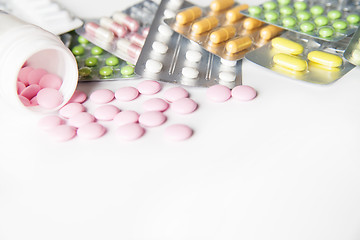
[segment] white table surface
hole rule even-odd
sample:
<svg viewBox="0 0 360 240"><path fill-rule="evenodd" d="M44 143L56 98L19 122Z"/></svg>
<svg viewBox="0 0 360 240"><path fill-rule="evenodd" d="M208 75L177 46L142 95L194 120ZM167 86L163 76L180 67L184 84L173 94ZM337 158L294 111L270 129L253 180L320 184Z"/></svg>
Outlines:
<svg viewBox="0 0 360 240"><path fill-rule="evenodd" d="M119 141L112 130L100 140L88 141L77 138L65 143L53 142L36 125L42 116L13 108L4 101L0 102L0 234L1 240L170 240L330 240L360 240L360 72L358 67L335 83L327 86L320 86L289 79L262 68L248 61L243 62L243 83L254 87L258 92L258 97L252 102L240 102L233 100L220 104L207 101L204 88L188 88L192 98L199 103L199 109L193 114L183 117L167 111L168 123L163 126L149 130L141 140L130 143ZM62 4L80 17L100 17L132 5L136 1L114 0L91 1L81 0L60 0ZM194 136L186 142L173 143L163 139L163 129L172 123L186 123L194 129ZM139 80L109 83L80 84L79 89L89 92L98 88L116 89L122 86L137 86ZM141 102L149 98L142 96L133 103L122 104L120 108L141 110ZM210 0L195 1L203 6L209 4ZM163 83L164 90L172 86ZM242 1L254 4L261 1Z"/></svg>

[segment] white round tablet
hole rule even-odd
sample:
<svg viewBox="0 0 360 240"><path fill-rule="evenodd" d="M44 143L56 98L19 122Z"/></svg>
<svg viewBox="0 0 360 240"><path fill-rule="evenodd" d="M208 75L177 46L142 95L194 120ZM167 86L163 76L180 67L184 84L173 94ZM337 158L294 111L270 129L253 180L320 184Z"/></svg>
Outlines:
<svg viewBox="0 0 360 240"><path fill-rule="evenodd" d="M202 56L200 52L192 50L190 50L186 52L186 58L188 61L195 62L199 62L201 60Z"/></svg>
<svg viewBox="0 0 360 240"><path fill-rule="evenodd" d="M152 73L159 73L161 70L163 66L161 62L151 59L149 59L148 61L147 59L146 66L146 71L148 71Z"/></svg>
<svg viewBox="0 0 360 240"><path fill-rule="evenodd" d="M225 82L231 82L235 81L236 77L236 74L234 72L230 72L222 71L224 72L220 72L219 76L220 80L224 81Z"/></svg>
<svg viewBox="0 0 360 240"><path fill-rule="evenodd" d="M168 50L168 46L163 43L162 43L158 41L154 41L152 45L152 49L156 52L160 54L165 54Z"/></svg>
<svg viewBox="0 0 360 240"><path fill-rule="evenodd" d="M226 59L221 58L220 62L224 65L229 66L231 67L236 66L237 62L237 61L226 60Z"/></svg>
<svg viewBox="0 0 360 240"><path fill-rule="evenodd" d="M163 35L167 37L168 37L172 36L173 32L168 26L164 25L160 25L158 28L158 31Z"/></svg>
<svg viewBox="0 0 360 240"><path fill-rule="evenodd" d="M196 69L191 67L185 67L182 69L182 73L184 77L194 79L198 77L199 73L200 72Z"/></svg>

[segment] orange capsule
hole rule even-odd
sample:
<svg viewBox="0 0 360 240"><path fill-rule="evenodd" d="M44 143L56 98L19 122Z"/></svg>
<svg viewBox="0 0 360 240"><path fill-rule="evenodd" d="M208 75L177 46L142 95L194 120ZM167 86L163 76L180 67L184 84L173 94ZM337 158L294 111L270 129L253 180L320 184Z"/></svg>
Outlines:
<svg viewBox="0 0 360 240"><path fill-rule="evenodd" d="M248 9L248 4L244 4L237 6L227 11L226 16L227 21L231 23L233 23L239 20L244 17L244 15L240 13L240 11Z"/></svg>
<svg viewBox="0 0 360 240"><path fill-rule="evenodd" d="M234 26L225 26L227 27L223 27L215 31L210 34L210 40L211 42L217 44L226 41L231 38L235 36L236 32L236 30Z"/></svg>
<svg viewBox="0 0 360 240"><path fill-rule="evenodd" d="M229 8L234 5L234 0L215 0L210 3L210 9L215 12L221 11L226 9Z"/></svg>
<svg viewBox="0 0 360 240"><path fill-rule="evenodd" d="M269 40L273 38L283 31L283 29L273 25L268 25L260 30L260 37L265 40Z"/></svg>
<svg viewBox="0 0 360 240"><path fill-rule="evenodd" d="M244 36L246 37L240 37L233 40L227 42L225 47L228 53L233 54L237 53L250 47L251 47L252 43L252 39L248 36Z"/></svg>
<svg viewBox="0 0 360 240"><path fill-rule="evenodd" d="M246 18L243 23L243 27L247 30L251 30L261 26L264 24L262 21L256 19L250 18Z"/></svg>
<svg viewBox="0 0 360 240"><path fill-rule="evenodd" d="M201 34L210 30L214 28L218 25L219 21L217 17L211 16L210 17L206 17L196 22L192 25L192 32L195 34Z"/></svg>
<svg viewBox="0 0 360 240"><path fill-rule="evenodd" d="M180 24L184 25L191 22L200 17L201 17L202 13L202 9L196 6L187 9L183 11L178 13L176 16L176 21L179 25Z"/></svg>

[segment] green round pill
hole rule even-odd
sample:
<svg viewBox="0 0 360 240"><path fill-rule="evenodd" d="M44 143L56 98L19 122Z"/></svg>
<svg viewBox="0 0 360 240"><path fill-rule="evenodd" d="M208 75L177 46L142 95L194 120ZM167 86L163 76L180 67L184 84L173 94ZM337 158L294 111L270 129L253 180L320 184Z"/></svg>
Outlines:
<svg viewBox="0 0 360 240"><path fill-rule="evenodd" d="M125 76L130 76L134 74L134 67L130 65L128 65L121 68L121 74Z"/></svg>
<svg viewBox="0 0 360 240"><path fill-rule="evenodd" d="M301 11L297 13L296 16L299 21L306 21L310 19L311 18L311 14L309 12L305 11Z"/></svg>
<svg viewBox="0 0 360 240"><path fill-rule="evenodd" d="M79 36L78 38L78 42L81 44L84 44L85 45L89 43L89 41L85 38L83 36Z"/></svg>
<svg viewBox="0 0 360 240"><path fill-rule="evenodd" d="M82 77L86 77L90 75L92 71L91 69L87 67L82 67L84 68L80 68L79 71L79 76Z"/></svg>
<svg viewBox="0 0 360 240"><path fill-rule="evenodd" d="M328 25L329 21L327 17L325 16L319 16L315 18L314 21L315 24L320 27L323 26Z"/></svg>
<svg viewBox="0 0 360 240"><path fill-rule="evenodd" d="M350 14L349 16L348 14L347 21L351 24L357 24L360 20L360 19L359 15L355 14Z"/></svg>
<svg viewBox="0 0 360 240"><path fill-rule="evenodd" d="M301 31L306 33L314 31L315 27L315 25L311 22L305 22L300 25L300 29Z"/></svg>
<svg viewBox="0 0 360 240"><path fill-rule="evenodd" d="M327 15L329 19L333 20L340 19L342 17L342 13L340 11L336 10L333 10L329 11Z"/></svg>
<svg viewBox="0 0 360 240"><path fill-rule="evenodd" d="M334 22L332 26L337 30L345 30L348 26L347 22L343 20L338 20Z"/></svg>
<svg viewBox="0 0 360 240"><path fill-rule="evenodd" d="M75 45L72 49L72 53L76 56L79 56L84 54L85 50L83 46L79 45L76 46Z"/></svg>
<svg viewBox="0 0 360 240"><path fill-rule="evenodd" d="M109 76L113 73L113 69L110 67L107 66L100 68L99 73L101 75L107 77L105 76Z"/></svg>
<svg viewBox="0 0 360 240"><path fill-rule="evenodd" d="M97 65L98 61L99 60L95 57L90 57L85 60L85 65L88 67L93 67Z"/></svg>
<svg viewBox="0 0 360 240"><path fill-rule="evenodd" d="M305 2L301 2L299 1L294 3L294 8L298 11L303 11L307 9L307 3Z"/></svg>
<svg viewBox="0 0 360 240"><path fill-rule="evenodd" d="M310 10L311 14L315 16L318 16L323 14L324 12L324 8L321 6L317 5L310 8Z"/></svg>
<svg viewBox="0 0 360 240"><path fill-rule="evenodd" d="M278 0L279 5L289 5L291 1L292 0Z"/></svg>
<svg viewBox="0 0 360 240"><path fill-rule="evenodd" d="M115 66L119 64L119 59L116 57L112 56L112 57L107 58L105 62L107 64L105 65L111 66Z"/></svg>
<svg viewBox="0 0 360 240"><path fill-rule="evenodd" d="M280 10L280 14L286 16L293 14L294 10L293 8L288 6L283 6L285 7L281 7Z"/></svg>
<svg viewBox="0 0 360 240"><path fill-rule="evenodd" d="M263 8L268 11L270 10L274 10L278 7L277 6L276 2L271 1L267 1L269 2L265 2L263 5Z"/></svg>
<svg viewBox="0 0 360 240"><path fill-rule="evenodd" d="M328 27L323 27L321 28L320 28L318 33L320 37L327 38L331 37L332 35L333 37L334 31L332 28Z"/></svg>
<svg viewBox="0 0 360 240"><path fill-rule="evenodd" d="M295 26L297 22L295 18L293 17L284 17L282 20L282 22L283 26L288 27L293 27Z"/></svg>
<svg viewBox="0 0 360 240"><path fill-rule="evenodd" d="M279 15L277 12L273 11L268 11L270 12L266 12L264 15L265 19L268 21L273 22L271 21L276 21L278 19Z"/></svg>
<svg viewBox="0 0 360 240"><path fill-rule="evenodd" d="M262 11L261 7L257 6L252 6L248 8L248 13L249 11L250 15L259 15Z"/></svg>
<svg viewBox="0 0 360 240"><path fill-rule="evenodd" d="M93 47L91 50L91 54L94 55L101 55L103 53L103 49L97 46Z"/></svg>

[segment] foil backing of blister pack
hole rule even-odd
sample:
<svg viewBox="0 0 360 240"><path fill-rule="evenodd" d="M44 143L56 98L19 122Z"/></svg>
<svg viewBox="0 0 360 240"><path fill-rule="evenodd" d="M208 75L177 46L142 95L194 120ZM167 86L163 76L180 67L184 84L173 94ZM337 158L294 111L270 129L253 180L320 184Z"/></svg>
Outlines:
<svg viewBox="0 0 360 240"><path fill-rule="evenodd" d="M219 57L207 51L198 44L185 38L181 35L171 30L169 26L163 21L166 17L174 15L177 10L192 6L192 4L186 1L168 0L163 0L160 4L146 41L135 68L135 72L143 77L159 80L172 83L190 86L208 87L217 84L222 84L232 88L237 85L241 85L241 71L242 61L231 61L223 60ZM191 57L189 58L190 53L198 53L201 58L199 61L192 61ZM166 46L166 52L160 53L156 49L157 43ZM158 63L159 69L152 69L152 62ZM193 74L190 78L186 71L190 70ZM223 78L229 75L234 77L233 79Z"/></svg>
<svg viewBox="0 0 360 240"><path fill-rule="evenodd" d="M301 44L304 48L303 53L294 57L301 59L306 60L308 66L305 71L295 71L278 65L274 63L273 58L276 54L284 53L273 48L271 42L262 47L251 52L246 55L246 59L247 59L257 64L287 77L312 83L324 85L332 83L342 77L355 67L342 56L350 40L349 38L344 39L336 43L326 42L291 32L285 32L281 37ZM326 70L319 65L311 63L307 58L308 53L313 51L321 51L333 54L342 58L342 64L338 69Z"/></svg>

